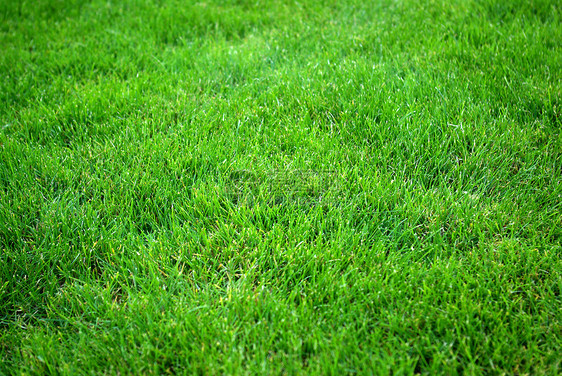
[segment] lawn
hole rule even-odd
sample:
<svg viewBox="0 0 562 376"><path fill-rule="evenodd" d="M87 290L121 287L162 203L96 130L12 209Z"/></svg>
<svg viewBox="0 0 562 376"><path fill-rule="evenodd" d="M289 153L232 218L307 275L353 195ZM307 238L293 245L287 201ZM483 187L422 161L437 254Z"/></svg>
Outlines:
<svg viewBox="0 0 562 376"><path fill-rule="evenodd" d="M556 375L562 372L562 8L557 0L492 0L266 1L0 0L0 375L157 374L382 374Z"/></svg>

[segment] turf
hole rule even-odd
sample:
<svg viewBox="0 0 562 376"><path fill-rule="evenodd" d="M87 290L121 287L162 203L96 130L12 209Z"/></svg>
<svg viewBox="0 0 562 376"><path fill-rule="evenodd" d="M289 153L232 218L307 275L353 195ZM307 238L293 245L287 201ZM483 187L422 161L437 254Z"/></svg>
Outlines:
<svg viewBox="0 0 562 376"><path fill-rule="evenodd" d="M150 1L0 1L0 355L0 373L13 374L554 374L562 373L562 135L562 8L556 0L250 1Z"/></svg>

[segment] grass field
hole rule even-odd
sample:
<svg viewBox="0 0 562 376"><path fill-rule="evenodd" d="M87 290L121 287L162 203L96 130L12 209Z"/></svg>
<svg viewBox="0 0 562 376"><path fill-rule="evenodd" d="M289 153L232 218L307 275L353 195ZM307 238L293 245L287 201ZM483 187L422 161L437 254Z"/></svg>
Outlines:
<svg viewBox="0 0 562 376"><path fill-rule="evenodd" d="M248 1L238 0L195 2L173 0L151 1L1 0L0 15L0 374L432 374L558 374L562 373L562 8L557 0Z"/></svg>

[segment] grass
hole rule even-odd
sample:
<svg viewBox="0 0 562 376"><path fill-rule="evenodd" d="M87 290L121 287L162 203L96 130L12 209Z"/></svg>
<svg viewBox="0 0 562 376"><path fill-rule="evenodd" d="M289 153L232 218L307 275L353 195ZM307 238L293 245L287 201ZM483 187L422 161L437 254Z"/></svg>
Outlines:
<svg viewBox="0 0 562 376"><path fill-rule="evenodd" d="M351 1L133 1L1 1L0 7L0 374L560 374L562 345L562 116L562 34L560 5L556 0Z"/></svg>

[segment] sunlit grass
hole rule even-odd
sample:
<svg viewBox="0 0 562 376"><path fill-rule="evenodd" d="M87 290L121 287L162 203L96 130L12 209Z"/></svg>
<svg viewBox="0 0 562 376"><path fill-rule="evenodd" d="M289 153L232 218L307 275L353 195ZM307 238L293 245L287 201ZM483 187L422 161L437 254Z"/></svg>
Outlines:
<svg viewBox="0 0 562 376"><path fill-rule="evenodd" d="M560 373L562 260L561 15L558 1L477 1L283 2L78 1L2 2L0 3L0 374L348 374L556 374Z"/></svg>

